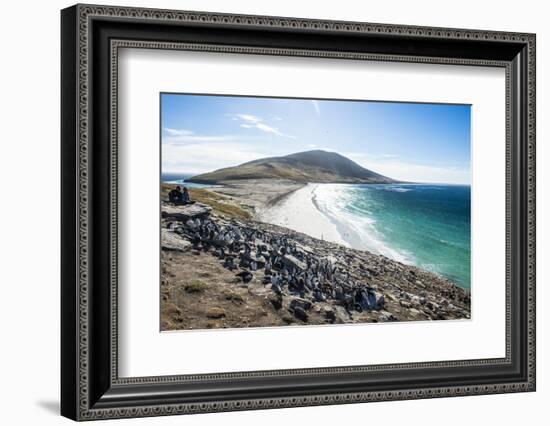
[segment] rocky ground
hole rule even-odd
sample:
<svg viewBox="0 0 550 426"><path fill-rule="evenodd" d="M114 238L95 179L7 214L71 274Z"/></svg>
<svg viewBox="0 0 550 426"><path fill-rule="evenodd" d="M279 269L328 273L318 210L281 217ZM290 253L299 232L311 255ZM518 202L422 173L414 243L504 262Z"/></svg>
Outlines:
<svg viewBox="0 0 550 426"><path fill-rule="evenodd" d="M192 197L202 201L190 206L162 205L162 239L161 329L168 330L272 326L456 319L470 318L470 294L449 281L432 273L367 252L348 248L276 226L255 221L247 206L238 204L230 194L223 195L218 192L214 198L205 190L191 190Z"/></svg>

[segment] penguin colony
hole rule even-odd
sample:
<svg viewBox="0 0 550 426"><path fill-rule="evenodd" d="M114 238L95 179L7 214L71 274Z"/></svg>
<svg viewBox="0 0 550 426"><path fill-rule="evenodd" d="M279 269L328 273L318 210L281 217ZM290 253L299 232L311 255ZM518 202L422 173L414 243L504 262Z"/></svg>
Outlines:
<svg viewBox="0 0 550 426"><path fill-rule="evenodd" d="M185 206L162 210L163 249L180 251L183 257L178 262L185 262L185 256L205 256L203 265L216 263L234 275L234 282L250 289L249 294L259 294L256 286L264 286L266 301L286 324L292 323L286 311L299 323L344 323L455 319L470 318L470 293L444 278L410 265L405 265L382 256L317 239L282 227L248 219L235 218L212 212L209 206L197 203L191 208ZM181 307L186 313L173 318L173 323L196 329L195 321L201 322L192 304L197 302L194 296L188 295L188 302L167 298L170 303L183 303ZM233 319L232 326L238 326L238 320ZM213 285L218 287L220 282L213 281ZM193 274L193 270L187 270L185 274ZM172 262L171 257L163 261Z"/></svg>

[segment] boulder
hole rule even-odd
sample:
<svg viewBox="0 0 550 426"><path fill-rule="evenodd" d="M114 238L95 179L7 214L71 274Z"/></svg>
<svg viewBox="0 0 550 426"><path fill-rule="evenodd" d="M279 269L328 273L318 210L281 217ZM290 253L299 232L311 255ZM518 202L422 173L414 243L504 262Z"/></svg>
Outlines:
<svg viewBox="0 0 550 426"><path fill-rule="evenodd" d="M209 318L216 319L221 318L226 316L225 311L223 308L217 307L210 307L212 308L208 308L206 312L206 316Z"/></svg>
<svg viewBox="0 0 550 426"><path fill-rule="evenodd" d="M412 304L406 301L402 300L400 302L400 306L405 308L408 309L412 307Z"/></svg>
<svg viewBox="0 0 550 426"><path fill-rule="evenodd" d="M305 311L309 310L313 304L309 301L304 299L298 298L294 298L296 299L291 300L289 305L289 309L292 311L297 309L299 308L304 310Z"/></svg>
<svg viewBox="0 0 550 426"><path fill-rule="evenodd" d="M179 251L183 252L190 248L192 244L187 240L183 238L177 234L165 228L162 228L161 233L161 246L163 250L175 251Z"/></svg>
<svg viewBox="0 0 550 426"><path fill-rule="evenodd" d="M278 310L282 308L282 296L279 292L279 294L272 293L268 296L268 300L275 310Z"/></svg>
<svg viewBox="0 0 550 426"><path fill-rule="evenodd" d="M292 324L294 322L294 318L286 311L284 310L280 312L280 317L284 323L288 324Z"/></svg>
<svg viewBox="0 0 550 426"><path fill-rule="evenodd" d="M296 307L293 312L294 316L298 319L304 322L307 322L308 320L308 316L307 312L303 309L299 307Z"/></svg>
<svg viewBox="0 0 550 426"><path fill-rule="evenodd" d="M188 205L162 205L162 217L180 221L185 223L188 220L197 218L201 219L207 217L210 213L212 209L210 206L200 203L196 203Z"/></svg>
<svg viewBox="0 0 550 426"><path fill-rule="evenodd" d="M382 311L380 315L379 320L381 322L390 322L397 321L397 320L394 315L386 311Z"/></svg>
<svg viewBox="0 0 550 426"><path fill-rule="evenodd" d="M334 311L331 307L327 306L325 306L324 309L324 313L327 320L333 324L336 319L336 315Z"/></svg>
<svg viewBox="0 0 550 426"><path fill-rule="evenodd" d="M283 262L286 266L291 268L293 267L300 271L305 271L306 269L306 264L295 257L291 255L285 255L283 258Z"/></svg>

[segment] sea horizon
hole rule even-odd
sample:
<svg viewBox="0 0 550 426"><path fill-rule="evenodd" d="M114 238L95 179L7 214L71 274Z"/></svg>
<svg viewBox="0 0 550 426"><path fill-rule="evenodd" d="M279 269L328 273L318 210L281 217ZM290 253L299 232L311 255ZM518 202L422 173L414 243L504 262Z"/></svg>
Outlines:
<svg viewBox="0 0 550 426"><path fill-rule="evenodd" d="M188 179L206 172L197 172L193 173L183 172L164 172L160 174L162 183L166 183L170 184L175 183L183 183ZM442 182L398 182L396 184L407 185L435 185L458 186L467 186L471 187L471 183ZM396 183L377 183L379 184L371 183L339 183L339 185L392 185ZM211 186L213 185L199 184L202 186ZM321 184L321 182L310 182L312 183ZM194 182L187 182L188 184L192 184ZM265 179L271 179L270 177Z"/></svg>

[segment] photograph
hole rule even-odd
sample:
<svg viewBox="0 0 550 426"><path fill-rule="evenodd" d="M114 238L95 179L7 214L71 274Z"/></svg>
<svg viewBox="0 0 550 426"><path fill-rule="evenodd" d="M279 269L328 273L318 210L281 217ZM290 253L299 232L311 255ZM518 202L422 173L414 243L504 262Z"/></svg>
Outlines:
<svg viewBox="0 0 550 426"><path fill-rule="evenodd" d="M8 377L9 388L34 389L36 410L28 410L28 397L15 402L8 417L32 423L34 411L48 412L56 425L64 417L76 421L163 417L206 414L218 424L221 416L281 423L273 409L325 406L327 423L360 417L368 402L369 418L382 422L398 411L407 424L425 424L427 403L434 419L453 417L460 424L471 422L489 409L499 424L524 423L526 411L538 415L548 394L540 393L537 332L547 335L536 301L544 299L545 286L537 290L537 265L546 253L537 248L546 206L537 199L547 187L536 171L538 153L536 111L547 104L537 102L537 76L545 75L539 49L550 33L541 13L528 5L510 10L455 8L450 16L436 7L397 7L378 2L363 8L339 3L328 8L292 2L293 7L215 3L187 4L185 10L170 9L175 4L133 5L62 4L52 10L41 8L32 22L47 43L33 44L36 55L15 55L18 62L53 63L39 68L44 78L30 79L21 66L5 68L22 76L6 88L13 91L14 134L3 139L18 142L28 125L28 98L47 104L33 120L33 127L53 136L36 138L36 150L23 143L3 144L22 151L9 156L8 175L29 181L8 186L24 198L39 176L53 177L40 188L59 187L59 202L37 223L36 204L17 203L6 223L18 241L9 249L21 259L10 282L19 283L29 268L28 242L17 223L36 234L35 223L56 234L30 238L45 249L32 247L38 305L21 312L21 285L8 297L14 318L28 320L31 339L21 339L22 326L7 327L28 354L56 342L55 347L30 375ZM43 284L49 266L58 274L60 292ZM47 189L33 192L52 201ZM35 39L37 30L21 36ZM59 135L60 147L50 147Z"/></svg>
<svg viewBox="0 0 550 426"><path fill-rule="evenodd" d="M471 319L471 105L358 100L318 99L175 93L160 93L160 134L161 156L160 211L161 234L160 321L161 331L233 328L375 323Z"/></svg>

